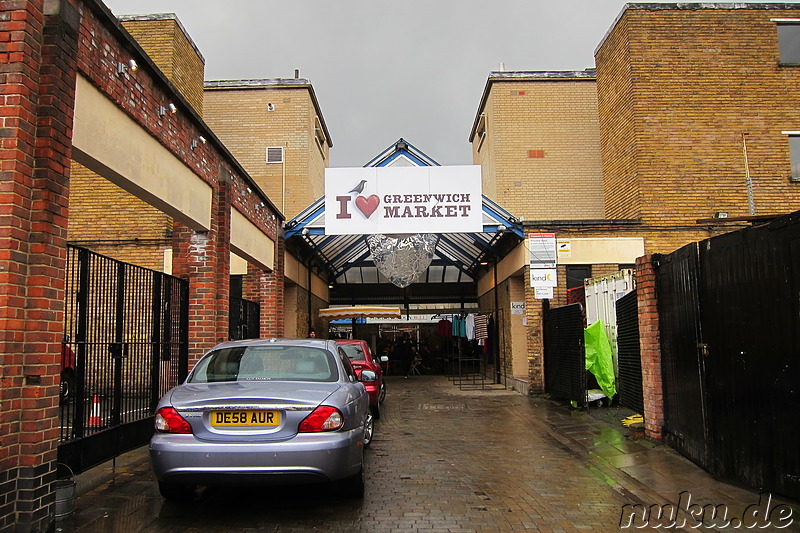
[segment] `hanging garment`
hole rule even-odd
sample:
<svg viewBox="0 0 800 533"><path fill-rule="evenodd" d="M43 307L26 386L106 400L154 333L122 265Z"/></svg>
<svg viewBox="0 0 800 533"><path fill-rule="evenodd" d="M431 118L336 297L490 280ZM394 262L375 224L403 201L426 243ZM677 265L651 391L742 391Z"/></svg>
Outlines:
<svg viewBox="0 0 800 533"><path fill-rule="evenodd" d="M489 315L481 314L483 315L476 315L474 319L474 327L475 329L474 334L476 339L488 339L488 329Z"/></svg>
<svg viewBox="0 0 800 533"><path fill-rule="evenodd" d="M460 315L454 315L452 322L453 323L452 332L453 337L462 337L463 319Z"/></svg>
<svg viewBox="0 0 800 533"><path fill-rule="evenodd" d="M452 338L452 322L446 318L441 320L437 324L437 335L443 338Z"/></svg>
<svg viewBox="0 0 800 533"><path fill-rule="evenodd" d="M465 335L468 340L476 340L475 333L475 314L468 314L465 318Z"/></svg>

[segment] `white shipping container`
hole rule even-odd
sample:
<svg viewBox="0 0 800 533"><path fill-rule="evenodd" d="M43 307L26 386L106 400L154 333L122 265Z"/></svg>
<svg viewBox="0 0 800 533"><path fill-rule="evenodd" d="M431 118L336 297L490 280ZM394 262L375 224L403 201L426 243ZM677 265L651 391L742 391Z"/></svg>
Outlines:
<svg viewBox="0 0 800 533"><path fill-rule="evenodd" d="M616 273L600 277L587 279L584 282L587 325L593 324L598 320L602 320L612 346L615 376L618 376L617 348L617 338L616 301L635 289L635 277L632 269L623 269Z"/></svg>

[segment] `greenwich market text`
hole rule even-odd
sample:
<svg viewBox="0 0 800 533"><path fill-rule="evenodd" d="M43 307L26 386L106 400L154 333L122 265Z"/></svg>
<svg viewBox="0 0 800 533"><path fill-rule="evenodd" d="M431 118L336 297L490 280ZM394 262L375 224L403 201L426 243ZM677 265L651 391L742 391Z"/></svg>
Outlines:
<svg viewBox="0 0 800 533"><path fill-rule="evenodd" d="M442 194L387 194L382 197L383 209L383 218L431 218L468 217L472 207L470 203L470 194L466 193ZM368 198L360 196L356 198L356 207L368 218L377 209L380 198L376 195L372 195ZM353 200L351 196L335 196L341 207L335 218L339 219L350 219L349 204ZM435 202L434 206L429 204Z"/></svg>

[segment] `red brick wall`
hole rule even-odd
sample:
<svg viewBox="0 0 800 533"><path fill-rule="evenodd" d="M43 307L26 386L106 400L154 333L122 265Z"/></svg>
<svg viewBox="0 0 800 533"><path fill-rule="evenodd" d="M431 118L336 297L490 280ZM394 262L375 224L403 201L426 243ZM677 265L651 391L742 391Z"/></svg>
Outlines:
<svg viewBox="0 0 800 533"><path fill-rule="evenodd" d="M83 15L78 59L81 74L94 84L214 189L212 212L212 226L208 232L196 232L177 224L173 234L173 274L190 279L190 361L194 360L212 345L228 339L230 209L235 208L273 240L277 240L280 216L268 199L261 195L247 174L207 129L199 116L182 96L173 92L171 86L138 45L128 40L128 35L102 4L86 3ZM117 61L125 62L132 57L139 63L139 70L121 75L116 74ZM158 108L171 102L178 106L178 113L159 115ZM191 140L203 135L207 142L191 149Z"/></svg>
<svg viewBox="0 0 800 533"><path fill-rule="evenodd" d="M206 233L180 228L176 231L176 271L191 279L192 357L227 336L228 324L230 211L234 207L273 240L277 240L281 216L215 138L189 104L170 85L100 2L75 0L47 3L56 13L44 16L44 0L11 0L0 2L0 199L0 422L0 530L43 531L53 528L54 482L58 439L58 382L63 319L71 141L76 75L84 76L214 189L212 226ZM276 283L270 292L278 332L281 326L282 283ZM140 70L119 75L116 66L134 57ZM160 117L157 108L172 101L180 112ZM202 135L210 141L193 149L190 141ZM282 261L270 275L283 282Z"/></svg>
<svg viewBox="0 0 800 533"><path fill-rule="evenodd" d="M639 315L639 328L641 357L645 428L646 436L660 440L663 436L664 415L662 374L656 287L656 274L653 262L653 256L648 255L637 259L636 264L636 278Z"/></svg>
<svg viewBox="0 0 800 533"><path fill-rule="evenodd" d="M285 332L284 321L284 293L283 289L284 283L284 255L285 249L284 240L282 236L276 241L275 271L269 272L262 272L260 281L261 293L260 307L261 311L261 337L283 337Z"/></svg>
<svg viewBox="0 0 800 533"><path fill-rule="evenodd" d="M68 4L61 4L61 14L44 16L42 1L12 1L0 3L0 104L0 150L3 156L0 171L0 359L0 384L0 530L14 527L16 531L38 531L50 527L55 496L50 489L55 476L58 425L58 383L61 331L63 322L67 204L76 65L75 60L76 41L75 10Z"/></svg>

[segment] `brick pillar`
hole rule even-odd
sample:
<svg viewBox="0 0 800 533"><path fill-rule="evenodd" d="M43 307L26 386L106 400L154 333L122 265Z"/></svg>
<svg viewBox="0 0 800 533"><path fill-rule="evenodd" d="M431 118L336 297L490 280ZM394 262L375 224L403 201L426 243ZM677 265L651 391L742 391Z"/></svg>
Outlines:
<svg viewBox="0 0 800 533"><path fill-rule="evenodd" d="M252 263L248 264L248 273L243 278L243 297L248 300L258 302L260 306L259 338L285 337L284 253L284 242L281 237L276 245L274 270L270 271L262 269Z"/></svg>
<svg viewBox="0 0 800 533"><path fill-rule="evenodd" d="M656 272L654 264L654 256L646 256L636 259L636 279L639 319L640 351L642 370L642 378L645 430L647 437L659 440L663 439L664 412L662 371L659 332L659 318L657 306L656 279Z"/></svg>
<svg viewBox="0 0 800 533"><path fill-rule="evenodd" d="M230 252L231 230L231 186L229 182L223 181L217 185L216 193L217 199L214 205L217 209L213 213L213 223L216 227L216 265L215 269L216 277L214 294L216 298L215 305L216 317L215 315L216 339L214 344L230 340ZM212 347L208 345L205 349Z"/></svg>
<svg viewBox="0 0 800 533"><path fill-rule="evenodd" d="M282 337L285 335L284 304L284 255L285 247L284 239L281 234L276 241L275 250L275 268L272 272L262 271L260 278L260 298L259 298L261 313L260 338Z"/></svg>
<svg viewBox="0 0 800 533"><path fill-rule="evenodd" d="M67 210L76 70L78 13L68 2L49 4L51 12L45 13L43 0L0 2L0 106L0 146L2 165L0 169L0 359L4 363L0 367L0 530L45 531L52 527L54 516L54 482L59 434L58 392L65 283Z"/></svg>
<svg viewBox="0 0 800 533"><path fill-rule="evenodd" d="M543 323L544 315L544 300L536 299L534 288L530 286L530 270L528 266L524 268L526 315L528 323L527 327L528 359L530 390L530 394L539 394L545 392Z"/></svg>
<svg viewBox="0 0 800 533"><path fill-rule="evenodd" d="M212 228L208 231L195 231L178 223L174 224L173 237L173 275L189 281L189 366L193 365L204 352L218 343L228 340L229 334L230 255L230 218L231 208L229 183L220 182L214 190L212 204Z"/></svg>
<svg viewBox="0 0 800 533"><path fill-rule="evenodd" d="M243 276L242 283L242 297L247 300L258 302L260 301L260 288L262 271L259 267L252 264L253 263L248 263L248 269L247 274Z"/></svg>

